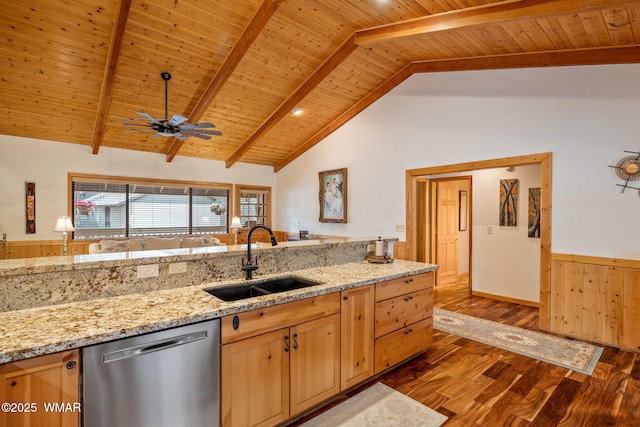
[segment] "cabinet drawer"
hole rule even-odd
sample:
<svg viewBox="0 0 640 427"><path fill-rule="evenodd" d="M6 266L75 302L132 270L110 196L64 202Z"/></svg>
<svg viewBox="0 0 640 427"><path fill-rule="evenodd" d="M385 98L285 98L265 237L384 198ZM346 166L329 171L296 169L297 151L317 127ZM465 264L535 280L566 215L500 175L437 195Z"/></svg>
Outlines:
<svg viewBox="0 0 640 427"><path fill-rule="evenodd" d="M418 290L426 288L432 288L434 283L434 272L429 272L416 275L400 278L378 283L376 284L375 301L380 301L400 295L417 291Z"/></svg>
<svg viewBox="0 0 640 427"><path fill-rule="evenodd" d="M379 338L375 342L375 374L383 371L422 351L426 350L432 343L433 338L432 319L431 317L419 322L408 326L397 331Z"/></svg>
<svg viewBox="0 0 640 427"><path fill-rule="evenodd" d="M233 315L223 316L221 324L221 343L225 344L309 320L340 312L340 292L336 292L318 296L244 312ZM237 317L237 330L234 326L234 317Z"/></svg>
<svg viewBox="0 0 640 427"><path fill-rule="evenodd" d="M419 291L378 302L375 305L375 337L377 338L395 331L399 329L432 316L432 288Z"/></svg>

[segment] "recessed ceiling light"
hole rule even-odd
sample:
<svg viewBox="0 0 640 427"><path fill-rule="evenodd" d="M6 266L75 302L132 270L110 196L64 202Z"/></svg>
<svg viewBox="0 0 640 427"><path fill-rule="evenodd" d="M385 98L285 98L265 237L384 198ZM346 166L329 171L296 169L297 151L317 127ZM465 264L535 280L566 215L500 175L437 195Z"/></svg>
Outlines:
<svg viewBox="0 0 640 427"><path fill-rule="evenodd" d="M303 110L303 109L299 107L294 107L291 112L295 115L299 115L302 114Z"/></svg>

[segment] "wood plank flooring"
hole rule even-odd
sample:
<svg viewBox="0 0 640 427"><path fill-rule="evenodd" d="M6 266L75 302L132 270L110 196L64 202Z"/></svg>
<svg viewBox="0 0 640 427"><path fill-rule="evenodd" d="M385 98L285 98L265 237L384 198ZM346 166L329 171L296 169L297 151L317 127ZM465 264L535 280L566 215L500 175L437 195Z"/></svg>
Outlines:
<svg viewBox="0 0 640 427"><path fill-rule="evenodd" d="M380 381L449 417L446 427L554 426L573 427L640 426L640 354L607 346L591 377L583 374L523 356L434 330L434 344L428 351L405 364L340 397L333 402L291 424L297 425L367 387L376 381ZM437 287L434 293L434 305L449 310L538 331L538 309L486 298L469 296L465 282Z"/></svg>

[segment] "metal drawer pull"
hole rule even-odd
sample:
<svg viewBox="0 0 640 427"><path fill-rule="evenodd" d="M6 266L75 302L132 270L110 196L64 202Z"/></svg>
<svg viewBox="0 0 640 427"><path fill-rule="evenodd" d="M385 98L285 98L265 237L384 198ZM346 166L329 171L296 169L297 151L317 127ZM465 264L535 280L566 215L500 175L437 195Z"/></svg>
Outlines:
<svg viewBox="0 0 640 427"><path fill-rule="evenodd" d="M406 284L409 284L413 282L413 279L408 279L404 281Z"/></svg>
<svg viewBox="0 0 640 427"><path fill-rule="evenodd" d="M413 298L413 296L408 296L410 297L406 297L404 300L407 302L411 301Z"/></svg>
<svg viewBox="0 0 640 427"><path fill-rule="evenodd" d="M294 350L297 350L299 346L297 340L298 335L296 334L293 335L294 347L293 345Z"/></svg>
<svg viewBox="0 0 640 427"><path fill-rule="evenodd" d="M285 352L289 352L290 350L290 346L289 339L290 339L288 335L287 335L285 336L284 337L285 348L284 350Z"/></svg>
<svg viewBox="0 0 640 427"><path fill-rule="evenodd" d="M202 331L193 333L158 341L157 342L147 343L104 354L103 353L102 360L104 364L119 360L128 359L165 349L183 345L204 339L208 336L206 331Z"/></svg>
<svg viewBox="0 0 640 427"><path fill-rule="evenodd" d="M404 332L406 336L407 335L408 335L412 333L413 331L413 329L410 329Z"/></svg>

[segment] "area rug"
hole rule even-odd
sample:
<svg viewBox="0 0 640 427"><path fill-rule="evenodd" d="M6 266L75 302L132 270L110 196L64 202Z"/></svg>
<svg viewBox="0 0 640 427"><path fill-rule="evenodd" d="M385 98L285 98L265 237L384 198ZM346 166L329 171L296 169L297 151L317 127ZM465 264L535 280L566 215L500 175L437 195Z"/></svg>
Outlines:
<svg viewBox="0 0 640 427"><path fill-rule="evenodd" d="M433 319L433 327L438 330L496 347L586 374L591 375L604 349L603 347L599 347L577 341L560 338L554 336L483 319L438 308L434 308Z"/></svg>
<svg viewBox="0 0 640 427"><path fill-rule="evenodd" d="M401 393L379 382L374 385L301 425L301 427L334 427L338 426L343 427L438 427L446 421L447 417L437 412Z"/></svg>

